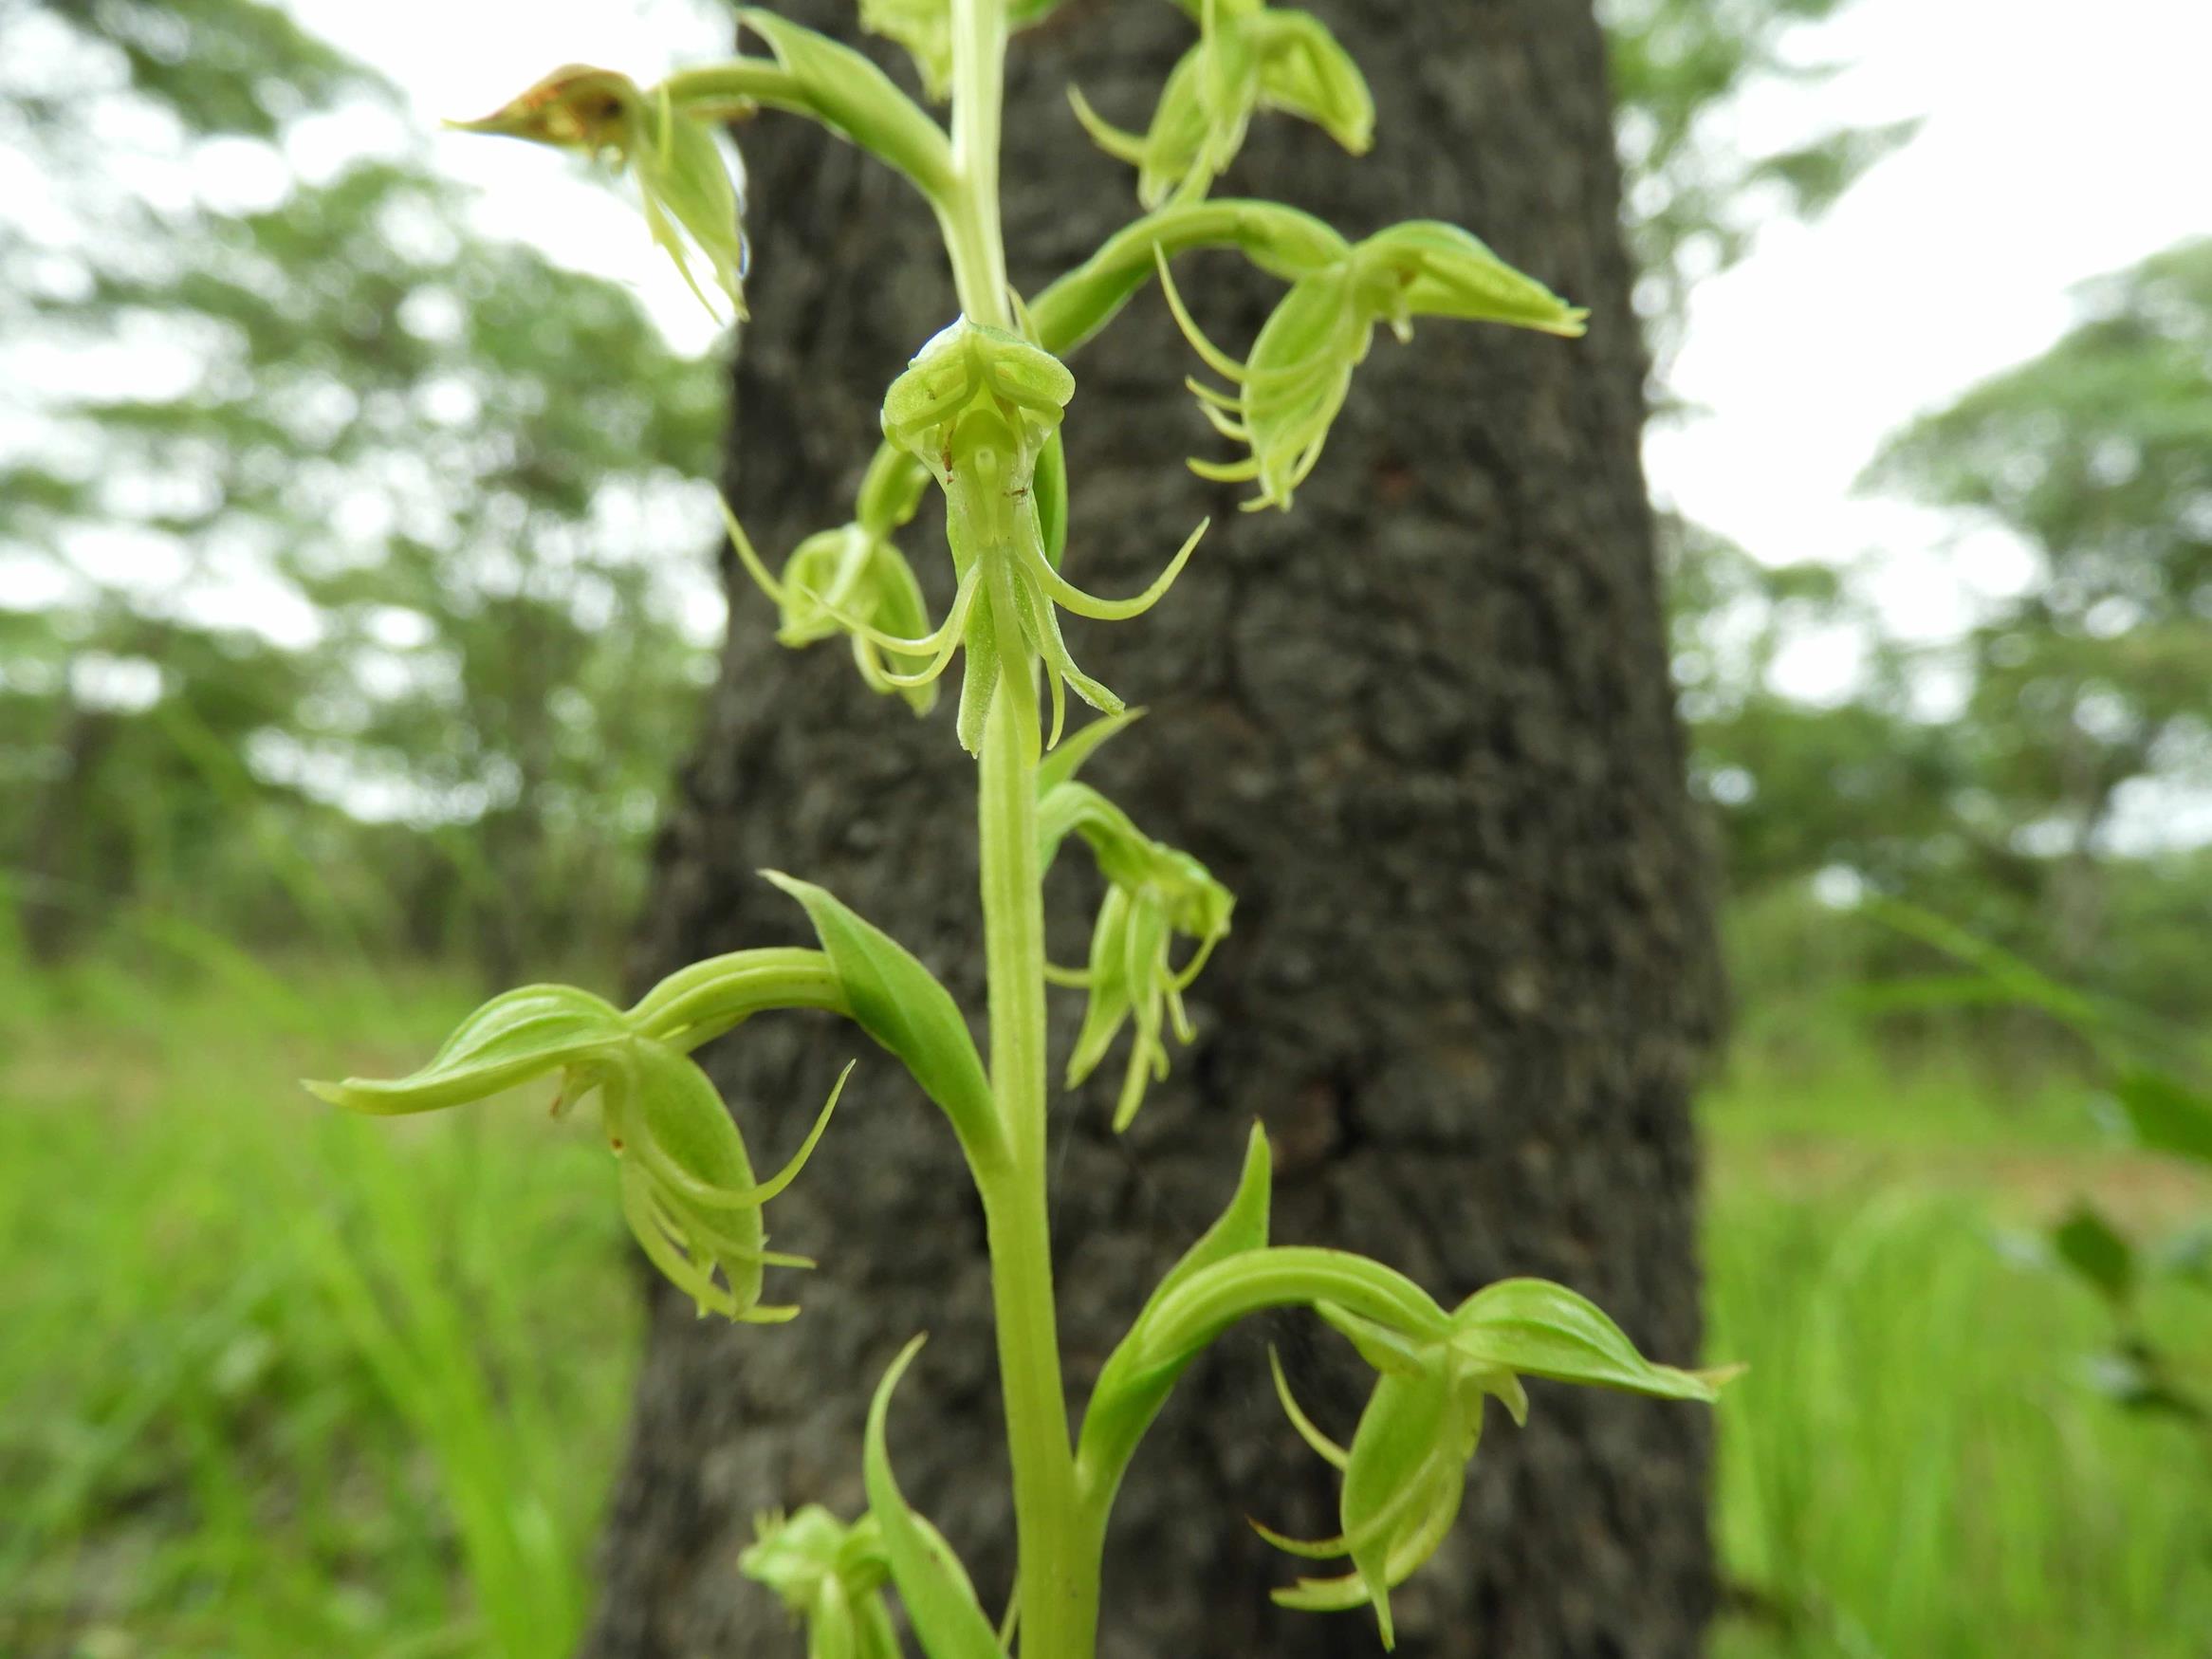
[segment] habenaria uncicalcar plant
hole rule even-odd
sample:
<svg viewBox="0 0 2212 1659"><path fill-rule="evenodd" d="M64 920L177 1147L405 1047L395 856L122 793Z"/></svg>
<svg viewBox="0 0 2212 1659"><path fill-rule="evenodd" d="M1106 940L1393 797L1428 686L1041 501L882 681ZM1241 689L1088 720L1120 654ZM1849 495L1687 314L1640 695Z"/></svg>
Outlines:
<svg viewBox="0 0 2212 1659"><path fill-rule="evenodd" d="M931 96L950 98L943 126L859 52L758 9L739 15L765 50L640 86L602 68L562 67L472 128L599 157L636 177L650 231L701 294L742 317L747 248L720 129L766 108L808 117L901 174L935 212L962 306L883 395L882 436L848 521L804 539L773 571L730 514L728 534L793 648L843 637L865 687L930 714L943 675L961 670L953 737L975 756L989 1041L987 1064L962 1008L912 955L818 886L769 874L803 908L820 948L747 949L679 970L626 1010L569 986L529 986L492 1000L412 1078L317 1086L336 1104L379 1114L454 1108L543 1078L564 1109L597 1102L624 1214L644 1251L708 1316L774 1323L797 1309L765 1298L770 1273L809 1263L770 1251L765 1215L829 1125L841 1077L789 1165L765 1180L693 1051L762 1014L802 1009L850 1020L903 1067L957 1136L986 1218L1019 1553L1005 1619L993 1620L952 1551L898 1487L889 1455L889 1406L919 1336L883 1377L868 1418L862 1464L868 1511L848 1523L817 1503L765 1518L738 1567L783 1597L819 1659L898 1653L887 1586L930 1659L1062 1659L1095 1653L1101 1549L1115 1496L1139 1443L1185 1368L1230 1324L1265 1309L1308 1308L1373 1370L1374 1389L1347 1443L1331 1440L1275 1378L1297 1432L1342 1476L1338 1532L1318 1539L1263 1534L1297 1558L1341 1564L1300 1570L1277 1599L1316 1612L1371 1607L1384 1647L1394 1639L1390 1593L1433 1555L1454 1521L1491 1405L1522 1419L1525 1376L1709 1401L1719 1378L1650 1363L1598 1308L1565 1286L1519 1278L1478 1290L1449 1309L1393 1269L1349 1253L1269 1242L1269 1147L1255 1127L1230 1204L1151 1296L1104 1366L1072 1438L1060 1373L1046 1205L1047 990L1081 993L1085 1017L1062 1075L1071 1088L1121 1055L1114 1127L1125 1128L1194 1025L1185 1000L1233 921L1227 887L1077 774L1083 761L1135 716L1070 653L1059 615L1122 623L1166 600L1207 526L1162 539L1162 573L1137 595L1099 597L1072 580L1063 423L1081 415L1071 358L1155 278L1216 384L1189 381L1206 417L1242 454L1193 467L1255 488L1248 506L1285 508L1314 469L1380 325L1405 339L1418 320L1477 321L1575 336L1582 315L1461 229L1428 221L1394 226L1355 241L1294 207L1208 195L1262 111L1315 121L1355 154L1368 147L1375 110L1354 60L1314 17L1256 0L1179 0L1198 30L1141 134L1114 128L1076 94L1077 115L1101 144L1134 166L1141 213L1076 268L1025 301L1007 286L997 191L1008 35L1052 11L1058 0L860 0L860 21L907 48ZM1170 265L1201 249L1233 249L1285 289L1242 359L1202 336L1184 308ZM1071 842L1086 849L1103 883L1086 962L1054 966L1044 957L1042 876ZM951 602L933 619L901 539L930 488L943 494ZM1071 693L1098 716L1070 730Z"/></svg>

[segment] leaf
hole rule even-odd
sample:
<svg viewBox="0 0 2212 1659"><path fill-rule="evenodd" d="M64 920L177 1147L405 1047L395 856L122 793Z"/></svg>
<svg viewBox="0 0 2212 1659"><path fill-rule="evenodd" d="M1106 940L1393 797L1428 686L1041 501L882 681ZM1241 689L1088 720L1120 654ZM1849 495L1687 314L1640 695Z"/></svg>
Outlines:
<svg viewBox="0 0 2212 1659"><path fill-rule="evenodd" d="M771 870L763 876L803 906L842 985L854 1016L870 1036L901 1060L927 1093L947 1112L971 1161L999 1156L1004 1148L988 1078L960 1009L943 986L910 952L820 887Z"/></svg>
<svg viewBox="0 0 2212 1659"><path fill-rule="evenodd" d="M2099 1293L2116 1304L2128 1300L2135 1282L2134 1252L2126 1238L2118 1233L2100 1211L2087 1202L2077 1205L2063 1221L2052 1229L2051 1242L2060 1261Z"/></svg>
<svg viewBox="0 0 2212 1659"><path fill-rule="evenodd" d="M2147 1149L2212 1165L2212 1101L2166 1074L2138 1066L2122 1074L2113 1085L2113 1093L2141 1145Z"/></svg>
<svg viewBox="0 0 2212 1659"><path fill-rule="evenodd" d="M1041 800L1056 788L1072 781L1097 749L1141 718L1145 711L1142 708L1131 708L1119 714L1093 720L1041 758L1038 771L1038 791Z"/></svg>
<svg viewBox="0 0 2212 1659"><path fill-rule="evenodd" d="M1500 1281L1470 1297L1451 1317L1451 1344L1462 1355L1480 1366L1566 1382L1596 1386L1668 1398L1711 1401L1717 1397L1715 1379L1647 1361L1617 1325L1589 1300L1552 1281L1524 1278Z"/></svg>
<svg viewBox="0 0 2212 1659"><path fill-rule="evenodd" d="M747 8L738 11L739 24L765 39L780 65L791 74L809 110L830 126L906 175L932 199L944 196L953 178L950 147L943 130L874 63L854 48L760 9Z"/></svg>
<svg viewBox="0 0 2212 1659"><path fill-rule="evenodd" d="M968 1576L941 1535L906 1504L889 1463L885 1429L889 1401L898 1382L927 1338L918 1335L905 1347L887 1371L873 1397L865 1430L864 1481L871 1510L882 1530L883 1550L916 1636L931 1659L1005 1659L993 1630L979 1603Z"/></svg>
<svg viewBox="0 0 2212 1659"><path fill-rule="evenodd" d="M341 1083L306 1082L308 1090L330 1103L365 1113L390 1115L428 1111L482 1099L529 1079L594 1057L629 1037L624 1017L605 1000L571 986L542 985L520 987L493 998L463 1020L426 1066L398 1080L350 1078Z"/></svg>
<svg viewBox="0 0 2212 1659"><path fill-rule="evenodd" d="M1078 1477L1087 1498L1102 1509L1110 1502L1127 1464L1190 1357L1172 1367L1144 1371L1139 1355L1145 1319L1167 1296L1205 1269L1265 1246L1270 1226L1272 1157L1263 1125L1252 1125L1236 1189L1222 1214L1163 1277L1131 1328L1102 1368L1084 1416L1078 1445Z"/></svg>

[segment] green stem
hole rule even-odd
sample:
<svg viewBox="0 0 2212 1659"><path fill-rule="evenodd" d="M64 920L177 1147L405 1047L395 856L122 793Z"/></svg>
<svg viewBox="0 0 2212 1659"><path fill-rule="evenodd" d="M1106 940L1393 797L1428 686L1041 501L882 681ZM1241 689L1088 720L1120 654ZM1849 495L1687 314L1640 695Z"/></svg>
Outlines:
<svg viewBox="0 0 2212 1659"><path fill-rule="evenodd" d="M952 147L955 178L951 203L939 211L963 310L976 323L1002 328L1011 325L999 203L999 156L1006 29L1004 0L952 0L953 68Z"/></svg>
<svg viewBox="0 0 2212 1659"><path fill-rule="evenodd" d="M1035 659L1010 612L997 618L1001 647L1009 654L986 726L979 768L979 851L988 991L992 1084L1008 1151L1006 1166L978 1174L987 1224L999 1354L1018 1534L1023 1659L1092 1659L1098 1598L1097 1549L1078 1507L1058 1340L1047 1208L1045 968L1037 787L1040 741ZM953 188L939 211L963 310L975 323L1011 326L998 197L998 161L1006 28L1004 0L953 0Z"/></svg>
<svg viewBox="0 0 2212 1659"><path fill-rule="evenodd" d="M1039 725L1033 667L1001 682L987 721L979 771L979 829L994 1089L1006 1134L1009 1165L984 1180L1000 1357L1019 1539L1023 1659L1090 1659L1098 1598L1094 1554L1082 1542L1060 1364L1046 1204L1044 963L1036 790Z"/></svg>

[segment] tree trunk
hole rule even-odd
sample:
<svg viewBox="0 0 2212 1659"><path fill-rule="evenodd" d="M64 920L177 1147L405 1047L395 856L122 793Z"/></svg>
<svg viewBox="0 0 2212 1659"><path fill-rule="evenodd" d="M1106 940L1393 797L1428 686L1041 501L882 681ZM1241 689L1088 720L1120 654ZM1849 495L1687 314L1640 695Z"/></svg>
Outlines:
<svg viewBox="0 0 2212 1659"><path fill-rule="evenodd" d="M1601 38L1588 6L1553 0L1317 4L1364 64L1381 109L1376 153L1354 161L1311 129L1264 116L1223 192L1289 199L1356 235L1403 217L1453 219L1594 311L1583 342L1431 322L1410 349L1381 339L1294 514L1244 515L1181 461L1219 451L1179 383L1193 363L1152 293L1073 363L1071 573L1097 591L1134 592L1204 512L1217 528L1168 602L1137 623L1072 626L1078 659L1153 716L1102 753L1091 775L1148 829L1201 857L1240 894L1234 931L1192 994L1199 1035L1125 1138L1105 1130L1112 1078L1056 1107L1054 1217L1070 1386L1083 1388L1153 1281L1226 1199L1247 1120L1263 1117L1278 1148L1276 1239L1355 1247L1405 1268L1448 1303L1500 1276L1548 1274L1596 1297L1650 1353L1689 1361L1700 1343L1689 1092L1717 1005L1708 911L1666 668L1639 452L1642 355L1629 302ZM868 1392L909 1335L933 1333L891 1424L901 1484L952 1538L989 1600L1010 1583L1010 1533L981 1223L949 1134L900 1073L848 1028L789 1020L740 1031L711 1060L768 1169L783 1157L847 1054L863 1063L809 1174L774 1207L779 1245L820 1256L796 1325L772 1331L702 1322L659 1288L630 1454L613 1503L594 1659L799 1651L771 1595L732 1570L755 1511L820 1500L849 1517L861 1507L858 1435ZM731 634L700 749L665 838L638 979L737 945L808 941L800 914L751 873L769 864L820 880L911 947L980 1013L971 765L954 745L949 706L927 723L861 690L841 649L779 650L763 601L733 575ZM1525 1432L1495 1417L1445 1552L1397 1597L1402 1652L1534 1659L1694 1653L1714 1592L1704 1505L1709 1427L1701 1410L1539 1386ZM798 125L766 116L746 136L757 262L728 484L770 558L843 515L874 437L877 393L954 310L927 216L882 170ZM1187 1378L1133 1470L1110 1545L1102 1652L1113 1659L1373 1652L1372 1622L1278 1612L1265 1594L1295 1567L1251 1534L1246 1514L1307 1536L1333 1532L1334 1475L1301 1448L1271 1399L1264 1344L1278 1342L1310 1410L1345 1434L1367 1385L1336 1337L1291 1318L1236 1332ZM1090 149L1063 102L1073 79L1109 118L1138 124L1190 28L1172 7L1075 2L1015 46L1006 165L1011 263L1030 292L1132 212L1132 175ZM1217 340L1241 347L1281 289L1223 258L1190 263L1186 287ZM1054 873L1054 955L1080 961L1095 886L1076 857ZM906 544L942 611L945 558L920 525ZM849 33L845 0L783 7L807 24ZM1080 997L1056 996L1056 1052L1064 1056Z"/></svg>

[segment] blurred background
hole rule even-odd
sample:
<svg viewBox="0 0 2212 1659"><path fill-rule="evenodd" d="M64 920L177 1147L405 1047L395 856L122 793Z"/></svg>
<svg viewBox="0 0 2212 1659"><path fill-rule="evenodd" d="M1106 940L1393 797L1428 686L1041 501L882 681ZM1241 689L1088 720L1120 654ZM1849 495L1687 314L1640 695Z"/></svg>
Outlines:
<svg viewBox="0 0 2212 1659"><path fill-rule="evenodd" d="M591 1605L590 1553L642 1338L627 1244L590 1135L545 1133L542 1103L396 1132L312 1110L293 1077L403 1069L487 991L526 975L615 989L660 808L689 746L725 618L712 561L725 389L718 337L605 181L546 154L438 133L563 59L654 74L728 49L728 11L705 3L0 0L0 1653L565 1653ZM1664 524L1675 674L1717 864L1735 997L1729 1050L1702 1097L1711 1353L1756 1363L1717 1418L1723 1654L2212 1654L2212 1109L2202 1091L2212 951L2212 139L2201 117L2212 17L2196 0L2112 0L2096 22L1986 0L1612 0L1619 145L1653 368L1647 465Z"/></svg>

